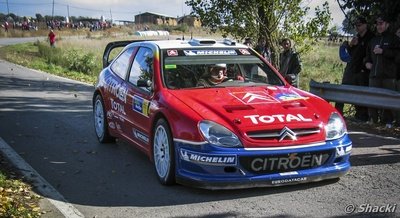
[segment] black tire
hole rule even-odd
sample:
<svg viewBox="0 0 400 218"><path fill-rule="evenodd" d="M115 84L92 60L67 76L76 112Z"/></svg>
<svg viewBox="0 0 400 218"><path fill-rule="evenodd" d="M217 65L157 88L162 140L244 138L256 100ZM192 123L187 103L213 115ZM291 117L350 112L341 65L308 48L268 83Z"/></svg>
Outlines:
<svg viewBox="0 0 400 218"><path fill-rule="evenodd" d="M159 119L156 124L154 128L153 141L153 158L155 170L158 178L162 185L171 185L175 184L175 154L171 131L167 122L163 119Z"/></svg>
<svg viewBox="0 0 400 218"><path fill-rule="evenodd" d="M96 95L93 105L94 126L96 135L100 143L108 143L115 142L115 137L113 137L109 134L107 118L106 117L106 113L103 100L101 96L100 94Z"/></svg>

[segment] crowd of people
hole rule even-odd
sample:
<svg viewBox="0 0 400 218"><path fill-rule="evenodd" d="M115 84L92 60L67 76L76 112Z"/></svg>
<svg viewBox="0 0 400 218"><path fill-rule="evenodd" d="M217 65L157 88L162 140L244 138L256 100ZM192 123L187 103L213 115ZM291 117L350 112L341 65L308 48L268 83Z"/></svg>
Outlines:
<svg viewBox="0 0 400 218"><path fill-rule="evenodd" d="M372 32L365 17L358 17L353 24L357 34L350 42L344 41L340 48L340 56L341 60L346 62L346 66L343 75L342 84L348 85L365 86L389 89L389 90L400 91L400 27L395 30L390 28L390 21L385 15L380 15L376 17L374 24L376 29L374 33ZM392 128L394 124L400 123L400 116L398 111L382 109L361 107L362 106L355 106L355 118L357 121L373 123L381 123L385 124L386 128ZM343 104L337 102L336 107L343 114Z"/></svg>
<svg viewBox="0 0 400 218"><path fill-rule="evenodd" d="M50 21L46 21L45 23L37 22L36 21L27 19L21 22L4 21L1 25L5 32L7 32L11 29L16 29L26 31L34 30L35 31L39 30L40 28L44 29L44 28L57 30L61 30L66 28L77 29L87 28L91 31L105 30L106 29L111 27L113 25L109 22L107 21L101 22L103 21L85 21L69 22L56 20Z"/></svg>
<svg viewBox="0 0 400 218"><path fill-rule="evenodd" d="M373 25L375 29L371 28L366 17L361 16L357 17L353 23L354 28L357 33L350 41L344 41L341 45L339 50L340 58L346 65L343 73L342 84L347 85L366 86L379 88L383 88L396 91L400 91L400 26L396 28L391 27L390 19L384 15L378 15L374 21ZM291 80L294 87L299 87L299 75L302 67L300 58L298 53L293 49L291 40L286 38L281 41L282 52L279 55L279 63L277 63L277 69L286 79ZM398 111L374 108L369 108L362 106L354 105L355 110L354 119L361 122L367 122L372 124L379 123L385 124L386 128L391 128L395 125L400 125L400 112ZM261 55L270 62L271 60L271 53L266 44L265 39L260 38L255 46L250 38L246 38L244 44L255 49ZM338 111L343 114L344 103L336 103L335 106Z"/></svg>
<svg viewBox="0 0 400 218"><path fill-rule="evenodd" d="M282 39L280 44L282 48L282 52L279 55L279 64L277 64L278 71L282 74L283 78L284 77L291 82L294 87L299 87L299 75L301 71L302 66L301 60L299 54L295 51L289 38ZM258 43L254 46L251 38L245 38L244 44L248 46L253 48L268 61L271 62L271 51L266 44L266 40L262 37L256 42Z"/></svg>

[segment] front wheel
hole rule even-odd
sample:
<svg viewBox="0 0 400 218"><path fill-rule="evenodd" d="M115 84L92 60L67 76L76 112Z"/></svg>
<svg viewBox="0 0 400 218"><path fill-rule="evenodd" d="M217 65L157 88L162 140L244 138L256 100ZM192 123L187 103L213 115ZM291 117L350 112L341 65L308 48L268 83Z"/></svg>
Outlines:
<svg viewBox="0 0 400 218"><path fill-rule="evenodd" d="M94 102L93 109L94 120L94 124L96 135L99 141L99 142L104 143L114 142L115 138L110 135L108 129L107 118L106 120L104 105L102 97L99 95L97 95Z"/></svg>
<svg viewBox="0 0 400 218"><path fill-rule="evenodd" d="M170 129L167 123L163 118L157 121L155 126L153 140L153 159L156 172L159 179L162 184L167 185L171 185L175 183L175 165L174 148L172 140L171 133Z"/></svg>

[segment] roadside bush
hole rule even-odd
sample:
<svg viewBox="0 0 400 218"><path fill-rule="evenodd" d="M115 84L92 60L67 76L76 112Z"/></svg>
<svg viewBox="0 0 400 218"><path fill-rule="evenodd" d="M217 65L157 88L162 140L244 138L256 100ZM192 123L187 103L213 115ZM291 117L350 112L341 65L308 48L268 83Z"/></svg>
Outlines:
<svg viewBox="0 0 400 218"><path fill-rule="evenodd" d="M174 28L174 31L180 31L184 33L188 31L189 30L189 26L186 24L181 24L183 25L179 25Z"/></svg>
<svg viewBox="0 0 400 218"><path fill-rule="evenodd" d="M81 72L87 75L93 75L93 72L96 72L97 68L95 55L91 52L86 52L81 49L77 49L75 48L64 51L58 48L54 48L44 43L37 43L38 48L40 57L44 58L47 64L52 65L56 65L64 67L71 71Z"/></svg>
<svg viewBox="0 0 400 218"><path fill-rule="evenodd" d="M86 54L83 50L77 49L71 49L73 50L68 50L65 55L64 66L70 69L68 70L81 72L88 75L92 74L96 68L95 58L94 54L90 52Z"/></svg>
<svg viewBox="0 0 400 218"><path fill-rule="evenodd" d="M45 59L47 64L50 64L61 65L62 61L62 53L61 49L57 48L51 47L49 45L42 43L37 43L39 53L40 57L41 57Z"/></svg>

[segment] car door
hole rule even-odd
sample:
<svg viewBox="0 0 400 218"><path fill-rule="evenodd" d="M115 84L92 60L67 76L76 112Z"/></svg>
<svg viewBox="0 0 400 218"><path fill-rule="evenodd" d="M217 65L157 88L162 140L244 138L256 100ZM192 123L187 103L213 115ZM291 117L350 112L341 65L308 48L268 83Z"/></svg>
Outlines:
<svg viewBox="0 0 400 218"><path fill-rule="evenodd" d="M105 80L105 90L107 94L107 98L104 99L106 104L110 110L108 111L107 116L112 120L110 128L114 129L120 134L126 137L126 134L124 128L125 124L127 121L127 115L126 111L129 106L127 106L127 100L128 88L125 80L127 77L132 61L135 48L131 47L126 49L115 59L110 66L110 70L112 71Z"/></svg>
<svg viewBox="0 0 400 218"><path fill-rule="evenodd" d="M127 123L126 129L130 132L129 136L131 140L137 144L142 150L148 151L149 147L150 137L150 130L151 126L150 119L150 106L151 98L153 94L151 87L139 87L137 83L139 79L149 79L151 82L153 78L153 66L154 54L153 50L148 47L139 47L138 51L137 51L135 56L129 73L128 82L129 89L127 101L130 106L129 110L127 112L129 119Z"/></svg>

